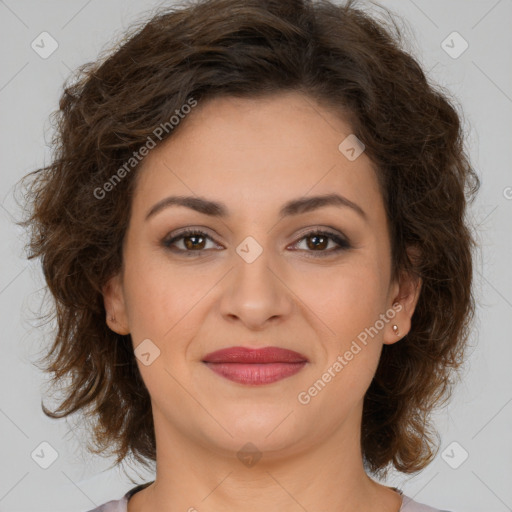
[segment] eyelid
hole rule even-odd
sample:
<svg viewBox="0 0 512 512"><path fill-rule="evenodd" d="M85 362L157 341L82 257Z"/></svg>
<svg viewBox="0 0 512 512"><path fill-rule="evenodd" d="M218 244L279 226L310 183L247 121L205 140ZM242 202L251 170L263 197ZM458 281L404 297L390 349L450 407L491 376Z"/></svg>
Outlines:
<svg viewBox="0 0 512 512"><path fill-rule="evenodd" d="M170 249L172 244L176 241L180 240L189 236L198 235L210 240L217 245L222 245L209 233L208 228L200 227L193 227L188 227L179 229L172 232L165 236L162 240L162 244L166 247ZM177 252L186 253L191 253L195 251L187 251L178 249ZM202 251L196 251L198 253Z"/></svg>
<svg viewBox="0 0 512 512"><path fill-rule="evenodd" d="M302 239L307 236L312 234L319 233L324 233L333 236L337 237L342 238L348 242L349 240L347 236L339 229L326 225L313 225L302 229L297 232L294 236L298 237L298 239Z"/></svg>
<svg viewBox="0 0 512 512"><path fill-rule="evenodd" d="M330 255L336 254L354 248L348 237L346 236L338 230L333 228L328 228L317 226L318 227L309 228L303 233L299 235L296 241L292 245L293 247L297 245L307 238L315 235L320 236L325 236L336 244L337 247L326 250L321 250L317 251L311 250L304 252L311 257L326 257Z"/></svg>

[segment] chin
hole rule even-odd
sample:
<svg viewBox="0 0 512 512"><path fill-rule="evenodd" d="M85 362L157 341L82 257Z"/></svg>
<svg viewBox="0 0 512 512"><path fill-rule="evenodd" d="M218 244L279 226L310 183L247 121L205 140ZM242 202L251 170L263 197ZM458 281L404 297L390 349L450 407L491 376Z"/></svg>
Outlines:
<svg viewBox="0 0 512 512"><path fill-rule="evenodd" d="M235 413L230 417L225 419L222 424L226 425L227 429L233 437L227 435L222 438L230 443L231 449L239 449L248 442L252 443L262 451L272 451L285 449L296 444L298 435L295 415L292 411L291 406L288 410L282 407L273 408L275 411L268 411L268 405L267 410L262 412L261 408L256 408L251 411L249 407L244 409L243 414Z"/></svg>

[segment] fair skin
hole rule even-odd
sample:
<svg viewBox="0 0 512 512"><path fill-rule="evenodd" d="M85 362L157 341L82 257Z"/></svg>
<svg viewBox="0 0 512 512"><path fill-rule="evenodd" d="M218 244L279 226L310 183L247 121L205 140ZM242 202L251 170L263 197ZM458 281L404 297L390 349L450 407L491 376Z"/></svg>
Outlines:
<svg viewBox="0 0 512 512"><path fill-rule="evenodd" d="M398 512L401 504L399 493L369 478L363 468L360 435L363 400L378 365L383 345L398 342L409 330L421 283L407 274L392 281L389 227L374 168L365 153L351 162L337 147L353 131L341 118L300 93L283 93L262 99L218 98L197 106L174 135L149 153L140 169L133 199L131 215L124 243L122 271L104 287L108 327L121 334L130 334L134 348L148 338L161 352L148 367L136 360L151 398L157 449L156 482L133 496L128 503L128 512L170 511L235 512L361 511ZM230 346L281 347L307 355L307 364L296 374L259 387L237 383L215 374L202 360L207 353ZM310 388L363 331L398 303L401 309L308 404L299 403L298 394ZM364 214L348 206L330 205L280 218L279 209L289 200L338 193L360 207ZM222 218L175 205L164 207L147 218L152 206L172 195L192 196L223 203L229 213ZM264 251L249 264L235 249L250 235ZM334 252L337 242L306 234L323 229L349 240L350 248ZM262 456L251 466L242 463L236 454L250 441ZM170 248L163 243L185 227L199 229L209 236L176 240ZM399 326L399 336L391 330L394 323Z"/></svg>

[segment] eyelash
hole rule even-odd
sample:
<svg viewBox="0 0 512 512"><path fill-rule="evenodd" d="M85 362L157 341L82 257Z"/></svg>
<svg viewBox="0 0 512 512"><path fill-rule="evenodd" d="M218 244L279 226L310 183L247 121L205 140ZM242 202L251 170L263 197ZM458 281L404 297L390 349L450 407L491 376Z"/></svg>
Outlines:
<svg viewBox="0 0 512 512"><path fill-rule="evenodd" d="M308 257L318 258L319 257L324 257L350 249L352 247L348 240L332 232L323 230L314 230L305 234L296 242L292 245L295 245L307 238L315 236L323 236L328 238L338 244L338 247L330 250L320 250L316 251L312 250L306 250L306 252L313 253L317 252L321 254L312 254ZM174 252L181 253L189 257L198 256L207 249L201 249L196 251L183 249L176 249L175 247L171 247L174 243L182 239L193 236L199 236L215 242L208 234L200 230L188 229L175 236L163 240L163 245L168 249Z"/></svg>

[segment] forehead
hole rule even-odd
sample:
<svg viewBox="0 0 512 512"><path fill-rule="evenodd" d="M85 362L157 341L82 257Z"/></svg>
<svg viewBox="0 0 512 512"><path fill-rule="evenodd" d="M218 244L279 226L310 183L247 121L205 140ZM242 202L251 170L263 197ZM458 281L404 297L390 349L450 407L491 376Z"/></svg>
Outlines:
<svg viewBox="0 0 512 512"><path fill-rule="evenodd" d="M243 209L275 207L276 212L288 199L308 195L318 195L337 192L360 204L374 210L381 199L374 167L364 152L353 161L338 147L352 134L351 126L339 114L317 104L312 98L294 92L278 94L263 98L241 98L227 97L217 98L201 103L183 119L178 130L146 156L139 173L134 202L134 208L159 201L168 194L196 195L218 200L233 205L233 210L243 214Z"/></svg>

